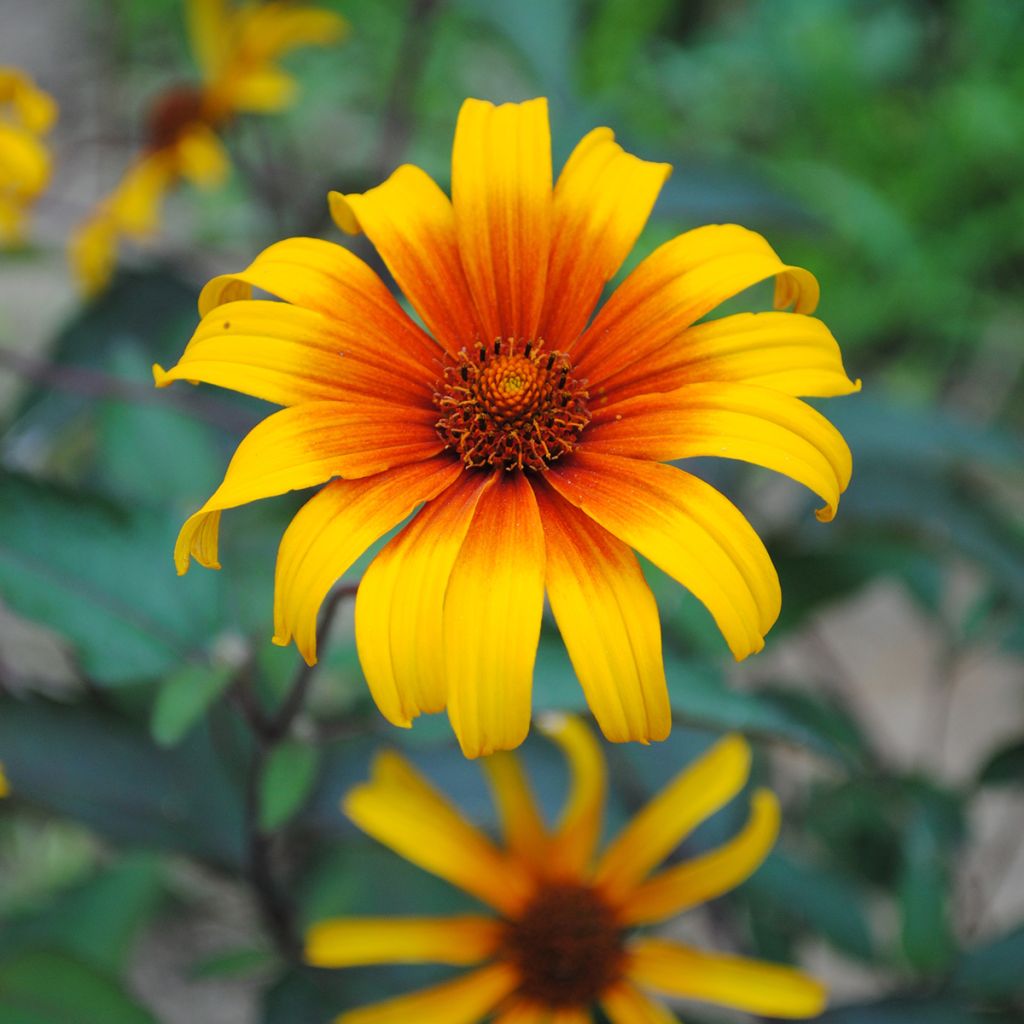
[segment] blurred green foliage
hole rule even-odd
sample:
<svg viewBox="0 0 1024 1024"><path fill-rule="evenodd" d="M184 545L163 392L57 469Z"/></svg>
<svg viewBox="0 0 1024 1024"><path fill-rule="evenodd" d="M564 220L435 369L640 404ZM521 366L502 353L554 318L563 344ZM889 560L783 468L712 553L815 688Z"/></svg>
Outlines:
<svg viewBox="0 0 1024 1024"><path fill-rule="evenodd" d="M458 757L442 724L423 720L408 735L385 727L366 696L344 610L308 701L267 746L245 722L272 725L301 669L297 655L269 645L274 545L297 502L289 498L232 514L223 542L224 572L175 576L170 554L177 526L213 489L234 443L262 409L233 395L150 392L149 364L173 362L192 329L199 285L287 233L334 233L326 217L326 189L370 187L401 159L415 161L445 182L454 116L465 94L500 100L549 95L558 157L590 126L612 124L626 146L676 167L630 266L670 235L703 222L730 220L765 232L787 260L812 267L823 283L822 312L865 393L826 404L855 454L855 477L835 524L817 525L806 510L759 521L782 578L785 609L768 647L810 630L823 609L881 579L897 580L943 637L947 661L978 647L1024 653L1024 345L1024 5L983 0L767 0L733 3L602 0L451 0L447 3L350 1L332 3L352 21L352 39L337 51L304 53L290 60L304 86L302 102L281 117L237 125L228 138L236 163L229 186L212 197L183 190L174 208L195 210L194 227L172 258L146 257L35 349L65 376L24 387L0 419L0 598L16 614L48 628L72 658L78 683L58 700L37 691L30 667L10 688L0 676L0 756L16 794L0 810L0 1024L133 1024L155 1019L126 985L134 942L157 914L183 902L171 876L183 857L241 885L254 881L253 849L269 850L289 905L287 929L343 912L431 913L460 907L463 898L355 834L336 808L378 741L404 745L477 820L492 824L476 770ZM1024 788L1024 736L993 746L966 785L954 786L891 763L862 719L828 680L779 678L760 686L734 686L721 642L701 607L647 566L663 614L667 665L678 726L670 742L644 750L614 749L614 821L704 746L708 734L738 728L760 748L759 782L773 783L774 749L802 752L819 767L812 784L787 795L785 841L747 885L712 908L720 931L749 952L791 960L812 940L876 978L873 995L825 1013L828 1024L1008 1024L1024 1014L1024 925L979 942L960 913L957 873L980 799ZM295 966L279 933L279 948L260 936L194 963L197 977L250 977L261 990L264 1024L310 1024L429 976L419 968L320 973ZM96 0L84 30L121 88L111 112L123 129L139 122L138 98L190 74L178 0ZM546 626L536 669L536 707L585 709L557 632ZM764 477L735 467L701 467L757 519ZM558 757L538 738L523 751L551 806L565 783ZM949 579L967 565L978 590L967 610L949 611ZM698 850L738 827L730 808L688 842ZM938 678L935 701L952 699Z"/></svg>

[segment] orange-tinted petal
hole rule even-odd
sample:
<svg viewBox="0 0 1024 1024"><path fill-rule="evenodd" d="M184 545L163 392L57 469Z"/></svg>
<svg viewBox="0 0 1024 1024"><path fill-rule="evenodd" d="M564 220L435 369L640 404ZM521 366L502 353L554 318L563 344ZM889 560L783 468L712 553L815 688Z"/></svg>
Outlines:
<svg viewBox="0 0 1024 1024"><path fill-rule="evenodd" d="M466 473L424 508L375 558L360 582L355 609L356 642L366 681L381 713L394 724L405 727L422 712L437 712L446 708L448 688L445 653L442 642L444 598L451 571L482 493L497 480L493 475Z"/></svg>
<svg viewBox="0 0 1024 1024"><path fill-rule="evenodd" d="M226 509L289 491L315 486L335 476L366 477L403 464L419 462L439 452L443 446L432 427L433 419L430 411L369 403L313 402L280 410L258 424L241 442L216 493L182 526L175 548L175 561L179 574L188 570L190 553L207 567L217 567L216 528L210 526L210 517Z"/></svg>
<svg viewBox="0 0 1024 1024"><path fill-rule="evenodd" d="M568 501L584 511L607 530L644 555L687 588L709 609L736 658L742 658L763 648L763 637L777 617L781 600L778 579L764 546L742 514L719 492L692 475L669 465L585 451L585 444L571 458L553 465L544 478Z"/></svg>
<svg viewBox="0 0 1024 1024"><path fill-rule="evenodd" d="M506 915L516 915L530 894L531 883L518 862L506 857L409 763L394 752L384 752L375 758L371 780L351 790L343 801L343 809L359 828L409 861L457 886Z"/></svg>
<svg viewBox="0 0 1024 1024"><path fill-rule="evenodd" d="M643 229L660 190L671 171L669 164L646 162L626 152L614 140L614 134L609 128L597 128L586 135L574 149L561 173L554 190L552 247L540 333L550 347L564 350L582 332L607 282L615 275Z"/></svg>
<svg viewBox="0 0 1024 1024"><path fill-rule="evenodd" d="M165 386L176 380L214 384L283 405L327 399L352 400L364 395L376 404L393 402L431 409L431 380L421 366L398 360L389 361L374 350L367 351L363 337L352 343L334 320L320 312L286 303L261 300L238 300L215 307L201 321L177 365L166 371L155 365L154 374L157 386Z"/></svg>
<svg viewBox="0 0 1024 1024"><path fill-rule="evenodd" d="M741 383L693 383L674 391L641 396L612 404L597 413L586 434L587 450L664 461L703 456L737 459L778 471L805 485L827 503L817 514L821 521L831 521L852 473L852 455L842 435L827 419L806 403L769 388Z"/></svg>
<svg viewBox="0 0 1024 1024"><path fill-rule="evenodd" d="M605 850L596 869L595 880L610 896L626 905L634 888L657 865L699 824L718 810L739 792L748 777L751 751L742 737L732 735L720 741L708 752L681 772L638 813Z"/></svg>
<svg viewBox="0 0 1024 1024"><path fill-rule="evenodd" d="M307 933L305 943L305 960L314 966L338 968L374 964L407 963L435 963L457 965L473 965L487 958L495 951L501 936L501 923L493 918L474 915L443 918L347 918L321 921L313 925Z"/></svg>
<svg viewBox="0 0 1024 1024"><path fill-rule="evenodd" d="M413 165L402 165L382 184L362 194L329 193L332 217L341 229L353 234L361 230L367 234L402 290L434 336L453 354L464 347L471 348L480 331L458 249L452 203L428 174Z"/></svg>
<svg viewBox="0 0 1024 1024"><path fill-rule="evenodd" d="M518 998L514 998L504 1005L494 1018L493 1024L550 1024L548 1017L547 1010L534 1003Z"/></svg>
<svg viewBox="0 0 1024 1024"><path fill-rule="evenodd" d="M609 403L637 395L672 390L696 382L711 381L755 384L795 396L826 397L849 394L860 389L860 381L851 381L844 370L838 344L825 324L816 318L800 314L783 312L740 313L696 324L658 352L608 378L602 386Z"/></svg>
<svg viewBox="0 0 1024 1024"><path fill-rule="evenodd" d="M477 1024L487 1016L501 1000L513 990L516 982L515 974L508 966L499 963L481 969L452 981L406 995L394 997L384 1002L345 1012L335 1019L335 1024L411 1024L415 1022L429 1022L433 1024Z"/></svg>
<svg viewBox="0 0 1024 1024"><path fill-rule="evenodd" d="M600 525L542 484L536 491L545 533L547 591L551 606L588 703L605 736L613 742L662 740L671 728L671 716L661 648L661 632L657 606L632 551Z"/></svg>
<svg viewBox="0 0 1024 1024"><path fill-rule="evenodd" d="M544 297L552 228L552 174L547 103L545 99L498 106L476 99L465 100L457 122L452 160L452 195L460 254L486 341L498 338L536 339Z"/></svg>
<svg viewBox="0 0 1024 1024"><path fill-rule="evenodd" d="M627 974L636 984L671 996L705 1001L771 1017L794 1018L816 1017L826 1006L826 991L819 982L791 967L766 963L724 954L705 953L670 942L652 939L638 940L631 948Z"/></svg>
<svg viewBox="0 0 1024 1024"><path fill-rule="evenodd" d="M449 688L448 713L465 756L474 757L518 746L527 734L530 722L532 677L540 631L544 581L544 543L542 527L532 487L523 473L497 470L498 481L482 495L450 577L445 599L443 633Z"/></svg>
<svg viewBox="0 0 1024 1024"><path fill-rule="evenodd" d="M774 843L778 833L780 814L778 801L769 790L760 790L752 796L750 819L740 833L720 847L701 856L670 867L646 880L632 892L622 911L626 924L634 925L666 920L733 889L747 879L762 862Z"/></svg>
<svg viewBox="0 0 1024 1024"><path fill-rule="evenodd" d="M311 665L316 659L316 624L318 609L334 584L368 546L408 516L419 503L430 500L455 481L463 471L462 464L442 456L422 462L401 466L364 479L333 481L304 505L286 531L279 548L275 580L275 643L284 645L294 636L301 654Z"/></svg>
<svg viewBox="0 0 1024 1024"><path fill-rule="evenodd" d="M601 1006L613 1024L678 1024L678 1018L661 1004L649 998L627 981L622 981L601 996Z"/></svg>
<svg viewBox="0 0 1024 1024"><path fill-rule="evenodd" d="M655 356L695 322L730 297L773 275L781 282L794 282L777 288L777 299L793 299L798 313L812 313L818 298L818 284L808 271L784 265L762 236L735 225L710 225L687 232L659 247L630 274L604 305L573 351L573 360L580 376L588 379L591 395L599 397L606 380L634 363Z"/></svg>
<svg viewBox="0 0 1024 1024"><path fill-rule="evenodd" d="M252 287L259 288L293 304L317 311L331 319L338 334L345 341L340 350L344 354L350 347L366 359L372 351L385 366L389 361L403 363L428 374L431 381L437 374L437 359L441 350L404 312L379 277L355 255L338 245L314 238L291 238L269 246L243 271L214 278L202 290L199 301L199 314L204 315L223 303L252 297Z"/></svg>

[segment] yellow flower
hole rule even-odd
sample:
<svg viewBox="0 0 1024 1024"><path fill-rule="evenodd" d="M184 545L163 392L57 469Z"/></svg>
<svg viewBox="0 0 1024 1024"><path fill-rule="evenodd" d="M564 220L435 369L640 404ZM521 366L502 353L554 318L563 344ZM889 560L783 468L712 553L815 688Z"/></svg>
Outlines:
<svg viewBox="0 0 1024 1024"><path fill-rule="evenodd" d="M10 792L10 788L9 781L6 775L2 762L0 762L0 799L8 796Z"/></svg>
<svg viewBox="0 0 1024 1024"><path fill-rule="evenodd" d="M285 3L245 4L230 10L224 0L190 0L188 7L190 40L200 72L200 83L170 88L157 99L148 118L146 147L116 187L71 238L68 249L72 264L86 291L94 294L111 278L119 237L146 238L158 228L160 203L165 193L183 178L204 189L219 186L228 171L228 157L217 132L238 114L275 112L287 107L294 99L297 83L275 63L290 50L306 45L330 43L342 37L347 25L342 18L330 11Z"/></svg>
<svg viewBox="0 0 1024 1024"><path fill-rule="evenodd" d="M342 1014L337 1024L405 1024L414 1020L441 1024L473 1024L493 1013L495 1024L584 1024L597 1003L614 1024L668 1024L676 1019L651 994L701 1000L770 1016L792 1018L815 1017L825 1005L823 986L793 968L701 951L677 942L636 933L635 928L664 921L736 887L757 868L776 839L779 820L778 802L768 790L754 792L747 826L719 849L651 874L695 827L741 791L749 772L750 749L738 735L725 738L657 795L595 859L606 787L604 760L592 734L579 720L553 715L544 726L565 751L571 770L570 792L557 827L550 831L542 820L516 755L502 753L482 761L501 820L504 850L478 831L402 758L390 753L378 755L371 780L348 793L343 808L357 826L410 861L456 885L489 906L498 916L466 915L453 918L343 919L318 922L306 936L307 961L324 967L423 962L475 967L471 973L433 988Z"/></svg>
<svg viewBox="0 0 1024 1024"><path fill-rule="evenodd" d="M781 606L778 576L760 539L736 507L701 479L666 462L702 454L741 459L789 474L825 499L821 519L830 519L852 472L849 449L833 425L795 395L826 396L854 392L829 329L811 315L819 290L810 272L784 264L760 235L733 225L698 227L659 247L630 274L592 318L600 296L636 241L670 168L625 153L604 127L580 141L553 188L546 101L499 106L467 99L456 127L451 201L423 171L407 164L365 195L330 195L335 218L346 231L365 230L427 329L409 318L377 275L349 250L322 240L296 237L268 247L246 270L212 279L200 294L201 323L175 368L153 368L159 387L177 380L217 384L282 405L242 441L218 490L183 526L174 552L179 573L193 558L215 569L221 511L282 492L328 483L293 519L279 550L275 590L275 643L295 642L307 662L315 662L317 611L333 585L369 545L424 506L375 558L359 585L354 621L360 659L375 702L391 723L407 727L418 714L446 709L467 757L517 747L529 729L533 670L545 592L590 706L605 735L614 741L661 739L671 728L658 611L632 548L690 589L707 606L737 659L758 651ZM696 323L722 301L769 277L776 280L776 303L797 311L737 315ZM254 286L285 301L252 300Z"/></svg>
<svg viewBox="0 0 1024 1024"><path fill-rule="evenodd" d="M49 130L57 116L57 107L51 96L41 90L24 74L14 68L0 67L0 244L6 245L19 242L23 239L25 214L49 182L51 173L51 156L41 139Z"/></svg>

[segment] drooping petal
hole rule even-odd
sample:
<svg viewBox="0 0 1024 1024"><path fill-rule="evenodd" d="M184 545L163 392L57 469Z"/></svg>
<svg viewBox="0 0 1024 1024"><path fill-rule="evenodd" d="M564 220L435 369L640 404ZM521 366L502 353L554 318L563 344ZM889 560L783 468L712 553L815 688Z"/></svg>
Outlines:
<svg viewBox="0 0 1024 1024"><path fill-rule="evenodd" d="M178 174L176 157L173 149L165 148L145 155L127 170L120 183L101 205L100 216L109 216L118 230L134 238L143 238L153 233L158 227L161 203L165 195L175 182Z"/></svg>
<svg viewBox="0 0 1024 1024"><path fill-rule="evenodd" d="M548 860L552 872L576 879L585 874L590 865L601 830L607 785L606 765L600 746L591 731L579 718L559 713L546 713L538 722L539 728L560 746L569 763L570 783L569 795L550 844Z"/></svg>
<svg viewBox="0 0 1024 1024"><path fill-rule="evenodd" d="M203 528L213 514L256 500L320 484L334 476L367 477L396 466L423 461L440 452L443 446L432 426L433 417L429 410L366 403L312 402L283 409L261 421L242 441L229 464L223 482L211 497L183 526L175 546L175 562L180 575L188 570L190 553L208 567L217 567L216 530L211 537ZM205 543L196 546L195 539L202 530Z"/></svg>
<svg viewBox="0 0 1024 1024"><path fill-rule="evenodd" d="M505 915L513 915L521 909L530 892L531 883L519 862L506 857L415 769L403 758L392 752L384 752L375 758L371 780L351 790L342 802L345 812L359 828L409 861L471 894Z"/></svg>
<svg viewBox="0 0 1024 1024"><path fill-rule="evenodd" d="M693 829L735 796L743 786L749 773L750 749L739 735L731 735L720 741L708 752L681 772L636 815L605 850L596 869L595 883L604 888L611 898L623 900Z"/></svg>
<svg viewBox="0 0 1024 1024"><path fill-rule="evenodd" d="M778 578L763 545L743 515L722 494L692 475L665 464L585 451L583 446L568 459L553 465L544 478L568 501L581 509L607 530L644 555L687 588L708 608L737 660L762 649L765 634L777 618L781 600Z"/></svg>
<svg viewBox="0 0 1024 1024"><path fill-rule="evenodd" d="M547 831L521 761L515 753L499 752L482 759L481 764L486 776L498 814L505 848L522 861L534 867L546 864L548 847Z"/></svg>
<svg viewBox="0 0 1024 1024"><path fill-rule="evenodd" d="M747 383L771 388L796 397L831 397L860 391L860 381L850 381L844 369L838 344L826 325L818 318L789 312L739 313L694 325L660 350L610 376L602 385L609 403L638 395L672 390L695 382L708 381Z"/></svg>
<svg viewBox="0 0 1024 1024"><path fill-rule="evenodd" d="M809 272L783 263L762 236L736 225L712 225L691 230L662 245L644 260L613 293L573 350L573 361L580 376L588 379L591 395L598 395L606 380L630 365L654 355L712 309L752 285L773 276L792 285L776 286L776 300L793 300L798 313L812 313L818 298L818 284Z"/></svg>
<svg viewBox="0 0 1024 1024"><path fill-rule="evenodd" d="M842 435L827 419L806 403L772 389L743 383L693 383L673 391L641 396L613 403L597 412L585 435L588 451L665 461L701 456L736 459L778 471L805 485L827 503L817 513L818 520L829 521L834 517L840 496L848 484L852 470L852 455Z"/></svg>
<svg viewBox="0 0 1024 1024"><path fill-rule="evenodd" d="M334 583L369 545L408 516L419 503L430 500L454 482L463 471L462 464L442 456L425 461L398 467L365 479L334 481L319 492L297 514L283 536L278 555L275 579L275 643L284 645L294 636L300 652L310 665L316 661L316 623L318 610Z"/></svg>
<svg viewBox="0 0 1024 1024"><path fill-rule="evenodd" d="M434 963L456 965L474 965L489 957L496 950L501 934L501 924L493 918L474 915L442 918L345 918L318 922L309 929L305 942L305 960L315 966L335 968L388 963Z"/></svg>
<svg viewBox="0 0 1024 1024"><path fill-rule="evenodd" d="M401 289L434 336L454 355L464 347L471 348L480 335L481 324L477 319L458 249L454 214L450 200L425 171L411 165L402 165L382 184L362 194L329 193L332 215L337 225L351 235L363 230L372 242Z"/></svg>
<svg viewBox="0 0 1024 1024"><path fill-rule="evenodd" d="M486 341L499 338L536 339L543 303L552 232L552 173L547 101L542 98L518 104L496 106L486 101L467 99L459 112L452 157L452 196L461 258Z"/></svg>
<svg viewBox="0 0 1024 1024"><path fill-rule="evenodd" d="M705 953L670 942L646 938L632 945L627 974L637 984L671 996L705 1001L771 1017L804 1018L817 1016L825 1007L826 991L820 983L796 969L723 954Z"/></svg>
<svg viewBox="0 0 1024 1024"><path fill-rule="evenodd" d="M777 798L769 790L758 790L752 797L750 818L740 833L717 849L694 859L672 866L642 883L632 892L622 911L625 923L636 925L666 920L733 889L747 879L762 862L774 843L778 833L780 813Z"/></svg>
<svg viewBox="0 0 1024 1024"><path fill-rule="evenodd" d="M344 341L343 352L350 347L364 356L374 350L381 359L409 362L427 372L432 380L437 374L436 361L440 351L436 343L411 321L373 270L352 253L338 245L314 238L292 238L270 245L242 272L214 277L201 291L198 311L204 316L222 303L252 298L252 288L257 287L293 304L317 311L329 318Z"/></svg>
<svg viewBox="0 0 1024 1024"><path fill-rule="evenodd" d="M449 686L448 713L464 754L470 758L518 746L526 736L530 722L532 677L539 636L543 603L544 573L544 543L542 526L533 490L524 473L497 471L498 481L482 495L450 577L444 605L443 635Z"/></svg>
<svg viewBox="0 0 1024 1024"><path fill-rule="evenodd" d="M671 728L671 717L661 649L661 632L657 606L633 552L626 545L546 486L537 486L536 492L545 534L547 591L552 609L589 706L606 737L614 742L662 740Z"/></svg>
<svg viewBox="0 0 1024 1024"><path fill-rule="evenodd" d="M551 348L564 350L582 332L607 282L616 274L641 233L671 168L669 164L648 162L629 154L614 141L614 133L608 128L595 128L579 142L562 170L554 190L552 245L540 334Z"/></svg>
<svg viewBox="0 0 1024 1024"><path fill-rule="evenodd" d="M178 168L182 176L201 188L213 188L223 183L227 176L230 164L226 148L217 135L210 127L201 123L196 123L183 133L176 144Z"/></svg>
<svg viewBox="0 0 1024 1024"><path fill-rule="evenodd" d="M433 1024L478 1024L515 987L516 979L512 968L499 962L454 980L410 994L395 997L380 1003L345 1012L335 1019L335 1024L408 1024L421 1021Z"/></svg>
<svg viewBox="0 0 1024 1024"><path fill-rule="evenodd" d="M319 312L286 303L261 300L239 300L214 307L201 321L176 366L165 372L158 364L153 370L157 387L181 380L214 384L285 406L320 400L351 401L363 396L378 404L391 402L430 409L432 387L421 366L410 360L386 359L374 348L367 351L362 337L353 344L333 319Z"/></svg>
<svg viewBox="0 0 1024 1024"><path fill-rule="evenodd" d="M601 996L601 1006L613 1024L678 1024L678 1018L661 1004L649 998L627 981L622 981Z"/></svg>
<svg viewBox="0 0 1024 1024"><path fill-rule="evenodd" d="M374 559L360 582L355 609L355 631L360 660L369 688L382 714L394 724L407 728L420 713L442 711L447 704L448 686L445 652L442 642L444 597L452 569L481 496L497 479L487 474L465 474L425 507Z"/></svg>

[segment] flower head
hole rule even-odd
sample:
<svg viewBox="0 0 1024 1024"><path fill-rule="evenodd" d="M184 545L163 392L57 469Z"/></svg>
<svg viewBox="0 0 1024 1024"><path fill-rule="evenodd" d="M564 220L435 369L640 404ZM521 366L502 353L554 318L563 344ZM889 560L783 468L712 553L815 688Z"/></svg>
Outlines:
<svg viewBox="0 0 1024 1024"><path fill-rule="evenodd" d="M675 1020L654 995L702 1000L779 1018L815 1017L824 1007L823 986L795 969L697 949L635 931L641 926L656 924L734 888L756 870L776 838L779 818L778 802L768 790L754 792L748 823L734 838L712 852L656 870L690 832L743 789L751 755L742 738L729 736L677 777L595 858L606 788L604 758L590 731L578 720L554 715L545 724L568 758L572 777L568 800L554 830L543 822L515 754L498 754L482 762L495 799L504 838L501 848L468 823L422 776L396 754L382 754L376 759L372 779L347 794L343 808L358 827L417 865L455 884L488 905L495 915L465 915L454 918L340 919L316 923L307 935L306 958L317 966L338 967L386 963L425 962L474 967L473 972L436 987L343 1014L337 1024L386 1024L424 1020L457 1024L473 1024L493 1014L496 1024L540 1024L544 1021L586 1022L598 1003L614 1024Z"/></svg>
<svg viewBox="0 0 1024 1024"><path fill-rule="evenodd" d="M292 48L334 42L344 33L345 21L328 10L280 2L244 3L231 9L225 0L188 0L189 36L200 74L198 82L172 86L157 97L147 116L144 149L120 182L73 235L69 248L72 263L86 291L96 292L106 284L113 268L119 237L146 238L157 229L162 196L183 178L202 188L217 187L224 179L230 164L218 131L238 114L279 112L293 102L297 83L276 64Z"/></svg>
<svg viewBox="0 0 1024 1024"><path fill-rule="evenodd" d="M295 642L307 662L315 661L317 611L333 585L370 544L420 510L376 557L360 583L355 610L356 639L367 682L383 715L399 726L445 707L468 757L517 746L529 730L531 684L545 591L592 711L612 741L663 739L671 723L657 608L632 548L690 589L707 606L737 659L760 649L781 605L778 579L764 546L742 514L719 491L666 461L707 454L742 460L785 472L823 497L819 518L830 519L852 471L849 449L832 424L798 397L854 392L831 332L811 314L819 289L809 272L784 264L761 236L732 224L697 228L659 247L593 312L645 223L670 168L628 155L602 127L580 141L553 188L546 101L499 106L467 99L456 127L450 200L424 172L408 164L366 194L329 197L341 228L366 232L427 329L415 324L372 270L345 247L306 237L273 244L242 272L214 278L200 293L201 323L176 367L153 370L158 386L181 380L221 385L283 405L243 439L217 492L183 525L174 554L180 573L191 559L215 568L221 512L263 497L330 482L296 515L279 548L275 590L275 643ZM776 280L776 303L797 310L738 315L697 323L718 304L761 280ZM254 286L285 301L252 300Z"/></svg>
<svg viewBox="0 0 1024 1024"><path fill-rule="evenodd" d="M51 156L42 140L56 119L57 107L51 96L37 87L27 76L14 68L0 67L0 245L20 242L23 237L25 214L48 184L51 172Z"/></svg>

